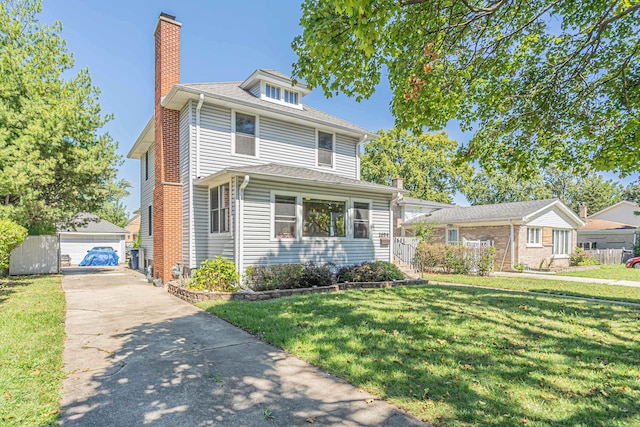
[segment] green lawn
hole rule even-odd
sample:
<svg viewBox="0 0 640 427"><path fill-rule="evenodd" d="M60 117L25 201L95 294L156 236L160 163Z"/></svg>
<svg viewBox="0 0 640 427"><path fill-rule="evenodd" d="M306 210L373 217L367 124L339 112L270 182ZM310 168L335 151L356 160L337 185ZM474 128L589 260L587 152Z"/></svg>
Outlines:
<svg viewBox="0 0 640 427"><path fill-rule="evenodd" d="M505 425L510 426L640 426L640 310L632 307L542 296L526 295L487 289L429 285L425 286L309 295L251 303L240 301L202 303L207 310L304 359L400 406L422 419L439 426Z"/></svg>
<svg viewBox="0 0 640 427"><path fill-rule="evenodd" d="M640 269L626 268L625 264L617 264L615 265L601 265L600 269L558 273L558 275L580 277L586 277L600 279L627 280L640 282Z"/></svg>
<svg viewBox="0 0 640 427"><path fill-rule="evenodd" d="M60 391L63 375L62 368L62 356L64 339L65 301L61 286L61 276L32 276L15 278L0 279L0 426L44 426L55 422L60 405Z"/></svg>
<svg viewBox="0 0 640 427"><path fill-rule="evenodd" d="M640 303L640 288L596 283L585 283L562 281L562 277L558 275L557 280L547 280L524 277L494 277L445 274L422 274L425 279L434 281L482 286L521 291L532 291L552 294L577 296Z"/></svg>

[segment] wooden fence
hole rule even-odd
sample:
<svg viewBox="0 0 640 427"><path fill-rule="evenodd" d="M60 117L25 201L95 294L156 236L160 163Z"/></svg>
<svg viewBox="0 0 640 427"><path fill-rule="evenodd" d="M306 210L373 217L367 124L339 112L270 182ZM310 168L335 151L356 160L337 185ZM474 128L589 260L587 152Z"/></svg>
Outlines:
<svg viewBox="0 0 640 427"><path fill-rule="evenodd" d="M600 262L600 264L618 264L626 262L630 258L632 257L632 251L625 249L594 249L585 251L592 257Z"/></svg>

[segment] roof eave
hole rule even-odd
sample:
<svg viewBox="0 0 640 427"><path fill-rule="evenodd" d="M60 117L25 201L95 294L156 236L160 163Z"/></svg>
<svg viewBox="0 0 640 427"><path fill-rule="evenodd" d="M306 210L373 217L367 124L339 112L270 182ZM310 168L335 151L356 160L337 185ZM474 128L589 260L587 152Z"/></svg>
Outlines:
<svg viewBox="0 0 640 427"><path fill-rule="evenodd" d="M255 83L261 80L269 81L273 83L282 85L286 85L299 92L304 96L309 94L312 91L303 83L292 84L294 83L291 79L287 79L277 76L265 71L259 69L254 71L251 75L240 84L240 88L247 89L253 87Z"/></svg>
<svg viewBox="0 0 640 427"><path fill-rule="evenodd" d="M140 159L145 152L148 151L151 146L155 140L155 119L153 115L145 126L127 155L127 158L136 159Z"/></svg>
<svg viewBox="0 0 640 427"><path fill-rule="evenodd" d="M278 109L273 109L266 105L259 107L247 102L233 98L194 89L179 85L174 85L167 95L162 100L161 105L166 108L180 111L189 99L198 99L200 94L204 94L206 100L216 100L218 105L222 105L231 108L237 108L240 106L246 111L260 115L264 115L276 117L286 116L293 122L305 125L321 125L333 130L338 130L343 134L358 138L362 143L373 139L377 137L376 133L365 130L357 131L337 124L309 118L303 118L293 112L289 113Z"/></svg>
<svg viewBox="0 0 640 427"><path fill-rule="evenodd" d="M479 226L488 224L495 225L507 225L511 224L516 225L522 225L523 223L521 219L517 218L498 218L494 219L477 219L457 221L452 220L432 221L428 221L428 222L440 224L467 225L479 225ZM412 226L417 224L421 222L418 218L405 222L400 225L404 226ZM427 217L430 217L430 215L423 215Z"/></svg>

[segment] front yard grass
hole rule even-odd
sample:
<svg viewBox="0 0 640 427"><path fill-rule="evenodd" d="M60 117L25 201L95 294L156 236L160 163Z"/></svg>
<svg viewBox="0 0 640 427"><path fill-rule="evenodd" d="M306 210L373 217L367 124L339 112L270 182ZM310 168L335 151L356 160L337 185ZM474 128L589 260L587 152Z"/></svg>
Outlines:
<svg viewBox="0 0 640 427"><path fill-rule="evenodd" d="M640 303L640 288L600 283L587 283L563 281L561 276L553 276L557 280L540 279L524 277L477 276L473 275L439 274L423 274L424 278L431 281L472 285L522 291L529 291L553 294L605 299L609 300Z"/></svg>
<svg viewBox="0 0 640 427"><path fill-rule="evenodd" d="M640 309L618 305L505 292L487 289L429 285L423 286L309 295L250 303L239 301L201 303L202 307L269 342L404 408L423 420L441 426L505 425L510 426L640 426Z"/></svg>
<svg viewBox="0 0 640 427"><path fill-rule="evenodd" d="M65 303L60 276L29 276L31 277L0 278L0 426L44 426L55 422L60 404L60 390L63 376L62 367L62 356L64 339Z"/></svg>
<svg viewBox="0 0 640 427"><path fill-rule="evenodd" d="M640 281L640 269L627 268L625 264L616 264L614 265L601 265L599 269L587 270L571 272L566 272L558 273L558 275L566 276L583 277L602 279L623 280L636 281Z"/></svg>

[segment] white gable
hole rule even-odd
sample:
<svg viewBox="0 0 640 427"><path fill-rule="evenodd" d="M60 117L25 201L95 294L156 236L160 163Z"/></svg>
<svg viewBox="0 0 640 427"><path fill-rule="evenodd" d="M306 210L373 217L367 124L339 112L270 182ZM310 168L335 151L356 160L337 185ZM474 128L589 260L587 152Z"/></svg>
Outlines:
<svg viewBox="0 0 640 427"><path fill-rule="evenodd" d="M563 214L554 208L542 213L527 223L527 225L532 226L547 227L563 229L573 229L577 226L571 221Z"/></svg>
<svg viewBox="0 0 640 427"><path fill-rule="evenodd" d="M633 213L640 210L640 208L635 203L624 201L589 216L589 219L596 219L605 220L640 226L640 216L637 216Z"/></svg>

